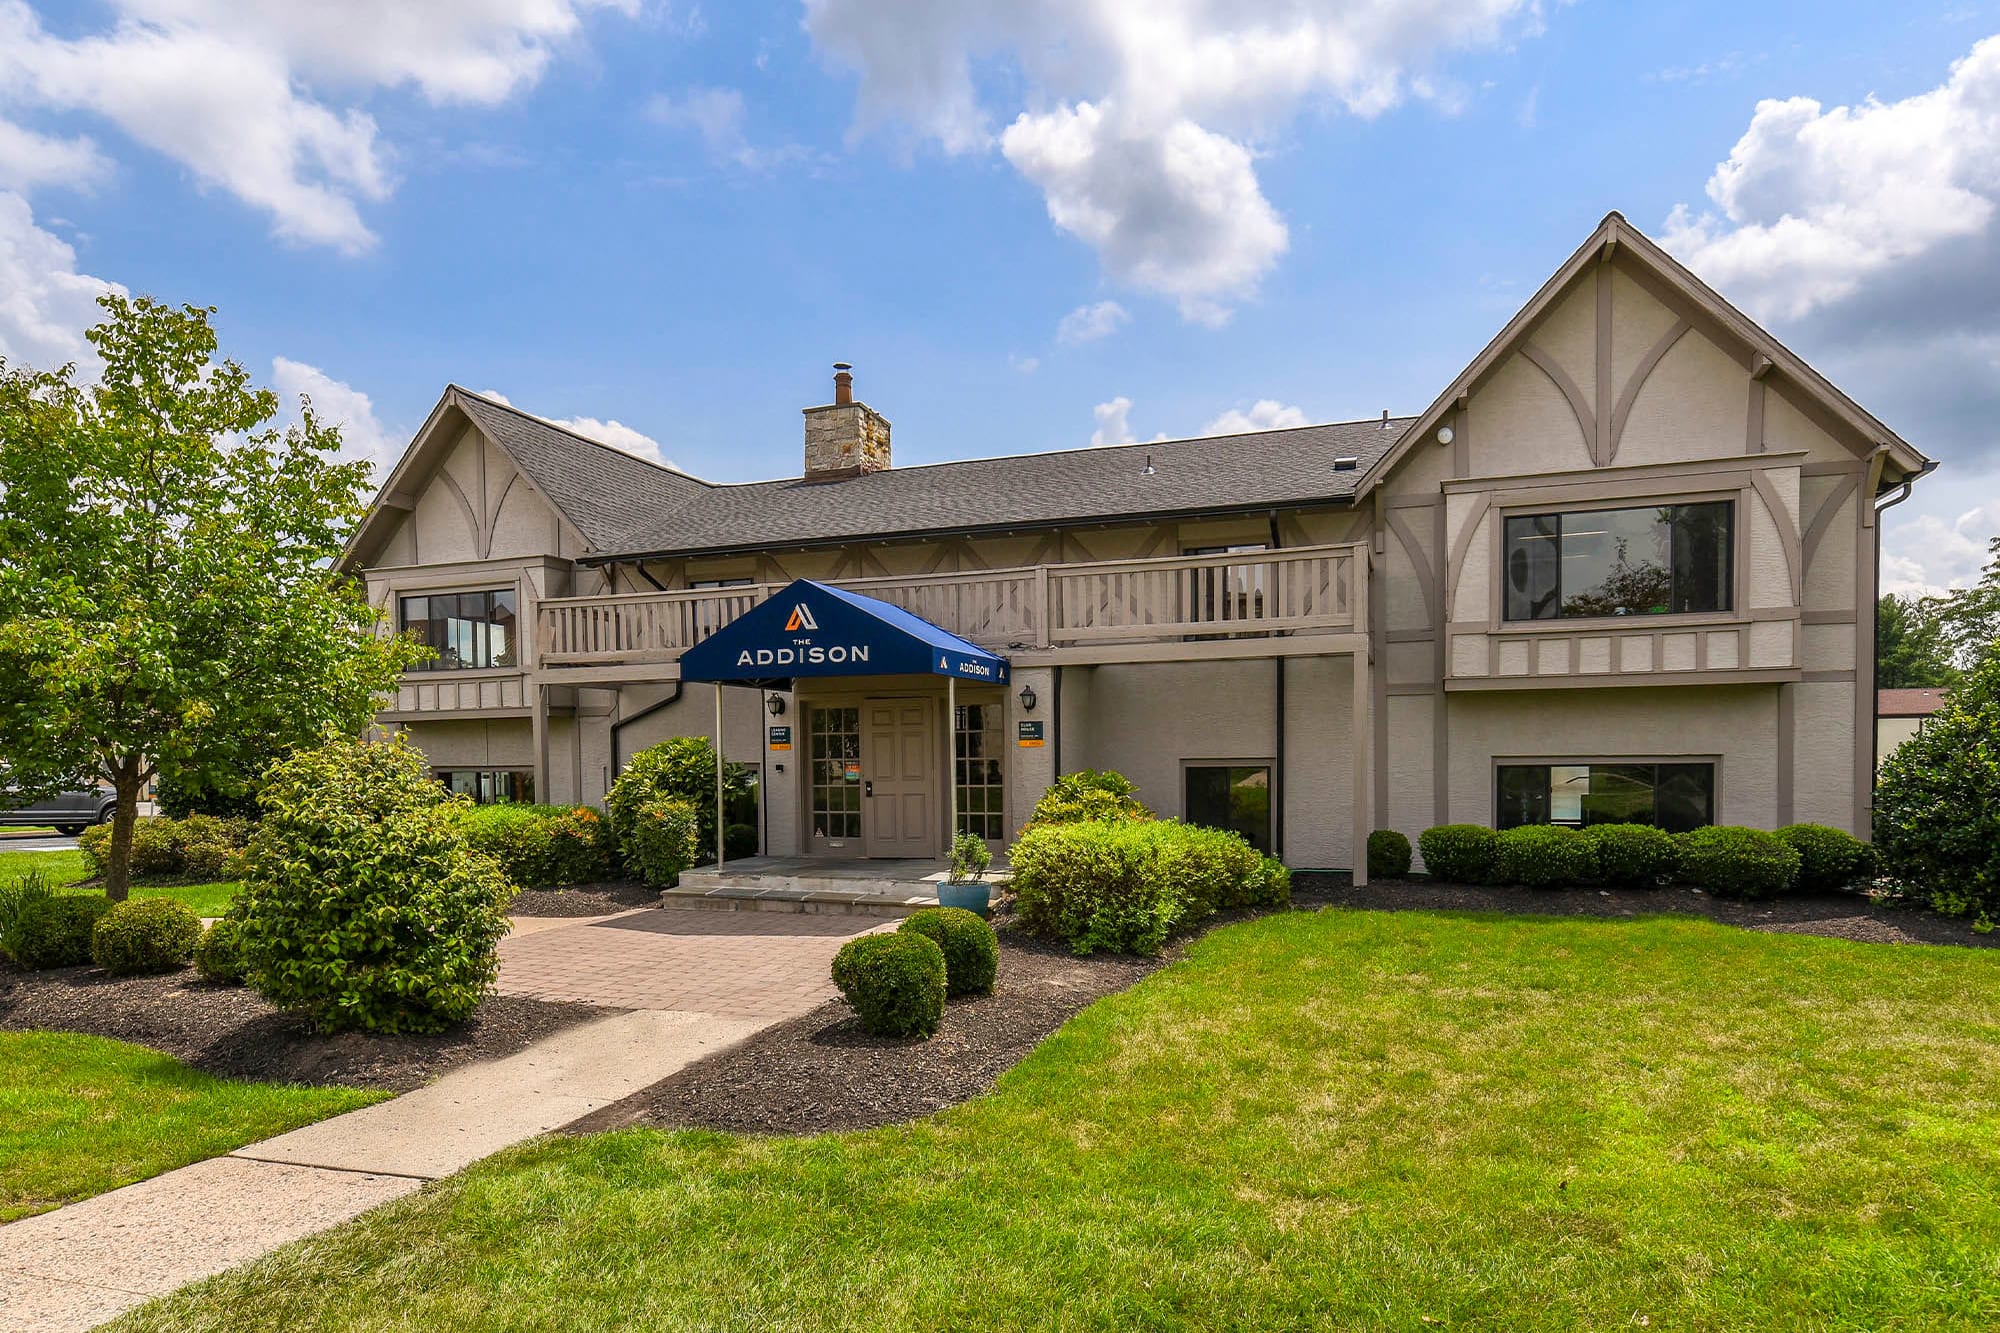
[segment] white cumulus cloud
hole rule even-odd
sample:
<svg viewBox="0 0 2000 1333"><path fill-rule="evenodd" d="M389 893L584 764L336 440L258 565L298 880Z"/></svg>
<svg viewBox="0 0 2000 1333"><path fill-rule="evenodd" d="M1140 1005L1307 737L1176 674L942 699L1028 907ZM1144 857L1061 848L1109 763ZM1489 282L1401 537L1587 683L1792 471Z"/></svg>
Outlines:
<svg viewBox="0 0 2000 1333"><path fill-rule="evenodd" d="M0 189L0 355L10 363L48 370L75 361L88 377L96 374L97 356L82 335L103 313L94 302L108 291L124 291L118 284L78 271L75 250L66 241L37 226L27 201L17 194Z"/></svg>
<svg viewBox="0 0 2000 1333"><path fill-rule="evenodd" d="M1066 345L1075 345L1099 340L1112 334L1129 322L1130 316L1123 306L1111 299L1075 308L1062 318L1057 328L1057 341Z"/></svg>
<svg viewBox="0 0 2000 1333"><path fill-rule="evenodd" d="M1453 51L1494 44L1540 23L1540 0L1245 0L1226 6L1207 0L959 0L806 0L806 30L827 61L857 73L856 131L896 125L952 154L998 150L1043 193L1053 224L1093 246L1113 279L1177 302L1185 318L1214 325L1254 292L1289 244L1286 224L1262 192L1255 169L1258 146L1308 103L1333 102L1355 116L1374 116L1413 97L1451 108L1459 95L1432 68ZM1011 77L987 77L1000 64Z"/></svg>
<svg viewBox="0 0 2000 1333"><path fill-rule="evenodd" d="M1129 422L1129 414L1133 404L1131 398L1121 395L1093 407L1096 427L1090 439L1091 447L1135 443L1135 438Z"/></svg>
<svg viewBox="0 0 2000 1333"><path fill-rule="evenodd" d="M338 457L343 461L365 461L372 465L377 481L382 479L405 443L404 435L386 430L378 419L369 395L309 364L279 356L272 359L273 386L281 400L280 425L297 420L298 398L307 397L319 421L340 427L342 444Z"/></svg>
<svg viewBox="0 0 2000 1333"><path fill-rule="evenodd" d="M657 440L614 419L606 420L585 416L555 418L529 413L551 424L658 464L673 466L664 456L663 448ZM508 396L496 390L486 389L479 391L482 396L522 411Z"/></svg>
<svg viewBox="0 0 2000 1333"><path fill-rule="evenodd" d="M1301 408L1271 399L1259 399L1247 411L1234 407L1220 414L1204 427L1203 435L1222 435L1307 426L1310 420Z"/></svg>
<svg viewBox="0 0 2000 1333"><path fill-rule="evenodd" d="M0 0L0 102L101 116L132 139L183 164L202 180L269 214L277 235L355 253L375 240L360 210L392 192L391 156L372 115L339 99L359 99L373 89L412 87L433 103L495 104L537 79L558 45L578 32L584 10L607 5L633 14L638 0L347 0L339 5L266 0L111 0L115 19L106 29L69 36L49 32L23 0Z"/></svg>

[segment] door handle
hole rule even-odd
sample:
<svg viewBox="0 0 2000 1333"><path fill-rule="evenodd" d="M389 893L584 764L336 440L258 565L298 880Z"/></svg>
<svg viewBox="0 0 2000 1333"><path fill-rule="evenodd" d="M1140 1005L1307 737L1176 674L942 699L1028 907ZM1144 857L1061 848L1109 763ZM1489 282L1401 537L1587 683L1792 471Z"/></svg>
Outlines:
<svg viewBox="0 0 2000 1333"><path fill-rule="evenodd" d="M872 798L873 793L872 788L872 780L868 780L863 782L864 790L864 797L868 797Z"/></svg>

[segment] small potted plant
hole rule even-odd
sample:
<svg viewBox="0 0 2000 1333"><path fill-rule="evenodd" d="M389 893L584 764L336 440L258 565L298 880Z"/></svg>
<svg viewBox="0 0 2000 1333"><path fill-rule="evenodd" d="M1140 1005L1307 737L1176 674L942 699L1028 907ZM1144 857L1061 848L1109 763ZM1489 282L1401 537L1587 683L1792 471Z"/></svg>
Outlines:
<svg viewBox="0 0 2000 1333"><path fill-rule="evenodd" d="M989 914L991 886L983 881L983 876L991 862L991 852L982 838L968 833L960 833L953 838L948 876L938 887L939 906L966 908L985 916Z"/></svg>

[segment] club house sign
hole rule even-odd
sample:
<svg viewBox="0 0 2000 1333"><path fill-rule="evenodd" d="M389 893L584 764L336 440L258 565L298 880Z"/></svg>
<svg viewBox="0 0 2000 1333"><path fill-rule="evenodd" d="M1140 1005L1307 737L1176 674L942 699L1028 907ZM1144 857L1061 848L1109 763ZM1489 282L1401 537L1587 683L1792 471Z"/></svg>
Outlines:
<svg viewBox="0 0 2000 1333"><path fill-rule="evenodd" d="M1004 685L1008 678L1007 661L894 605L809 580L798 580L682 655L683 680L772 680L825 675L932 674Z"/></svg>

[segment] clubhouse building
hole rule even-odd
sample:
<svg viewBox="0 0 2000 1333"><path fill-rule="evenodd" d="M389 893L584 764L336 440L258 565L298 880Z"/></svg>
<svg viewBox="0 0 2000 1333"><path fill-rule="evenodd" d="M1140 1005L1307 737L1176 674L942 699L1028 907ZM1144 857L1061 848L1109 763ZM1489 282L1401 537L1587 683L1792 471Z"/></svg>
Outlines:
<svg viewBox="0 0 2000 1333"><path fill-rule="evenodd" d="M1116 768L1159 813L1235 828L1297 868L1357 869L1368 830L1464 822L1828 824L1867 835L1876 746L1873 673L1878 514L1935 465L1613 213L1432 403L1415 416L894 468L888 419L857 398L842 366L829 404L805 408L802 474L785 480L719 486L636 458L464 389L449 387L395 468L343 559L395 627L414 630L439 656L407 674L380 723L407 733L450 785L480 798L595 803L634 752L671 735L720 735L726 756L756 774L756 797L728 815L746 844L774 857L934 858L957 827L1004 847L1058 772Z"/></svg>

